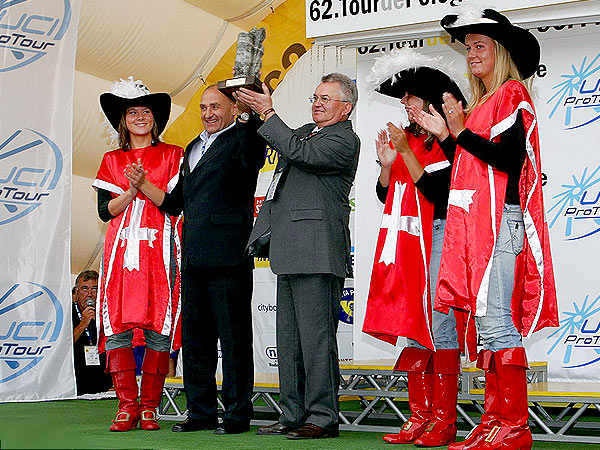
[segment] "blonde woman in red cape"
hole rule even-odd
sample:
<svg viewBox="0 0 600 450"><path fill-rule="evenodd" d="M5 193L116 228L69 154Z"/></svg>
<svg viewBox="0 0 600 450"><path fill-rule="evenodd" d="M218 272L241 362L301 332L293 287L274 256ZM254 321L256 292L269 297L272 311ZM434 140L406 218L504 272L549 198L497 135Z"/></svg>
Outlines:
<svg viewBox="0 0 600 450"><path fill-rule="evenodd" d="M475 449L482 450L519 450L532 448L532 438L528 423L527 385L526 372L528 364L521 338L545 327L558 325L557 306L547 224L544 217L537 118L525 80L533 76L539 65L540 47L536 38L528 31L514 25L501 13L466 3L459 13L445 16L440 24L453 38L465 44L469 79L473 96L467 107L450 93L445 93L443 109L450 131L457 141L447 215L446 234L443 250L435 304L436 310L447 311L451 308L467 311L473 315L483 348L477 355L477 366L486 372L485 410L480 423L463 442L450 445L451 450Z"/></svg>
<svg viewBox="0 0 600 450"><path fill-rule="evenodd" d="M160 404L164 382L169 366L169 351L181 347L179 326L180 304L179 246L181 231L180 219L161 212L136 186L131 174L136 170L143 170L152 182L167 191L176 185L183 156L182 148L160 142L159 137L166 125L170 114L171 100L167 93L151 94L141 82L131 78L112 84L111 92L100 94L100 105L118 140L119 148L105 154L93 185L98 194L98 210L100 218L108 224L101 267L101 279L99 295L99 350L107 352L107 369L111 374L119 403L117 414L109 431L129 431L139 424L143 430L156 430L160 428L156 420L156 409ZM139 403L135 371L136 367L132 345L145 344Z"/></svg>
<svg viewBox="0 0 600 450"><path fill-rule="evenodd" d="M391 444L411 443L429 447L446 445L456 440L456 410L460 361L459 335L454 312L442 313L432 310L441 255L450 183L451 164L456 145L442 115L443 92L452 92L458 99L465 99L456 81L464 77L441 62L439 57L427 57L407 48L393 51L377 59L367 80L379 93L399 100L408 113L410 125L403 129L388 122L387 131L380 131L376 143L378 159L381 169L377 187L378 198L386 204L375 255L363 332L395 345L399 336L407 337L408 343L399 356L394 370L407 371L409 404L412 415L398 433L385 435L382 439ZM429 131L415 123L414 116L420 112L427 114Z"/></svg>

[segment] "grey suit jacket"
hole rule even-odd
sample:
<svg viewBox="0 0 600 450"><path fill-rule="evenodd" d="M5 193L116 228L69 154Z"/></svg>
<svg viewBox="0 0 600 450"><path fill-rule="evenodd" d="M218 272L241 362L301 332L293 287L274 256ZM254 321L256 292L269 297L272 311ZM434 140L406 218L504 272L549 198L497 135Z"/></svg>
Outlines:
<svg viewBox="0 0 600 450"><path fill-rule="evenodd" d="M280 155L279 167L287 164L286 173L279 185L275 199L264 203L249 240L250 245L270 227L271 233L269 256L272 271L277 275L328 273L341 277L351 276L349 217L350 211L349 194L356 173L360 144L358 136L353 132L351 121L344 121L326 127L307 139L303 139L315 128L315 124L307 124L296 130L291 129L275 114L257 130Z"/></svg>

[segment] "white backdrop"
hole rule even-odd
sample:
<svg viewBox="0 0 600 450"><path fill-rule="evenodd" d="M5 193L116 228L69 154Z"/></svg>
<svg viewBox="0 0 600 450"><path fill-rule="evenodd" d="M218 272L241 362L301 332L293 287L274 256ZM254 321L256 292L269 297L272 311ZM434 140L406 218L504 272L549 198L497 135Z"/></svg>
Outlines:
<svg viewBox="0 0 600 450"><path fill-rule="evenodd" d="M525 341L530 361L549 361L549 376L554 380L600 380L600 291L595 264L600 246L600 158L597 152L600 120L600 26L594 23L584 26L560 26L533 30L542 45L541 70L534 86L534 101L538 116L541 141L542 170L545 175L544 192L547 215L549 220L559 303L560 328L541 331ZM376 239L382 208L376 197L374 187L379 171L375 163L376 156L374 144L376 133L389 120L399 122L403 116L399 103L376 94L369 95L365 88L365 78L376 56L390 48L388 44L359 48L357 76L361 98L357 112L357 130L363 142L356 187L356 273L354 349L354 359L395 358L400 350L366 335L361 332ZM423 53L439 54L459 68L465 69L462 45L448 44L448 39L431 39L411 41Z"/></svg>
<svg viewBox="0 0 600 450"><path fill-rule="evenodd" d="M71 150L73 81L76 37L80 5L78 0L4 1L0 7L0 158L0 401L42 400L73 397L75 393L72 347L70 261Z"/></svg>

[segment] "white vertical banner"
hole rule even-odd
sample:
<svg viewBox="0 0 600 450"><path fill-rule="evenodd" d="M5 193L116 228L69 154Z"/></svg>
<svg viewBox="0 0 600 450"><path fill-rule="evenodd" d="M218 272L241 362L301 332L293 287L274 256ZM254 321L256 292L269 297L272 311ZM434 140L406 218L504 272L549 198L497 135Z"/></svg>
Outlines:
<svg viewBox="0 0 600 450"><path fill-rule="evenodd" d="M549 373L554 380L567 381L600 381L600 287L596 263L600 246L600 157L599 153L600 119L600 24L541 28L536 34L542 45L542 60L544 76L538 80L535 100L540 128L546 214L549 223L559 305L560 328L548 329L536 334L526 342L530 357L549 361Z"/></svg>
<svg viewBox="0 0 600 450"><path fill-rule="evenodd" d="M24 401L72 398L75 394L72 348L70 261L71 177L73 87L75 54L80 0L0 0L0 268L0 401Z"/></svg>

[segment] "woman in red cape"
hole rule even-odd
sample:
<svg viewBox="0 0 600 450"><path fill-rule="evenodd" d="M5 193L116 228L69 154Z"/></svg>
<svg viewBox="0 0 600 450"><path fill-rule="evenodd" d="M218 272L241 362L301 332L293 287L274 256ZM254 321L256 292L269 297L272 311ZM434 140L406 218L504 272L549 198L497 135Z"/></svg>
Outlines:
<svg viewBox="0 0 600 450"><path fill-rule="evenodd" d="M407 371L409 403L411 416L398 433L385 435L382 439L391 444L411 443L428 447L446 445L456 440L456 407L460 366L460 351L455 314L431 311L440 262L451 174L451 159L445 153L454 155L455 143L442 116L442 93L449 91L459 98L464 98L455 80L461 76L435 58L427 57L409 49L400 49L377 59L367 79L379 93L399 99L407 111L411 124L403 130L389 122L387 131L380 131L376 145L381 169L377 189L379 199L386 204L377 244L363 331L379 339L395 344L398 336L407 337L408 345L400 354L395 370ZM414 122L414 114L426 111L429 115L431 131L427 132Z"/></svg>
<svg viewBox="0 0 600 450"><path fill-rule="evenodd" d="M119 148L105 154L93 185L98 193L98 210L101 219L108 222L101 268L101 279L99 295L99 348L107 351L107 369L111 374L119 403L117 414L110 431L127 431L136 427L139 420L142 430L155 430L160 428L156 420L156 409L160 403L165 377L168 372L170 350L180 348L179 317L180 282L178 254L181 231L180 219L163 213L139 191L128 175L135 169L143 168L153 183L166 190L176 185L183 153L182 148L160 142L159 137L166 125L170 114L171 99L167 93L151 94L143 84L130 78L113 84L110 92L100 95L101 107L110 125L118 134ZM135 340L136 345L145 341L139 404L135 370L136 366L132 346Z"/></svg>
<svg viewBox="0 0 600 450"><path fill-rule="evenodd" d="M476 329L484 345L477 358L477 366L486 371L485 410L480 423L463 442L450 445L451 450L475 449L482 450L502 449L509 450L531 449L532 438L528 423L527 383L526 372L528 365L521 337L547 326L558 326L556 299L547 225L544 218L537 122L532 101L523 81L534 74L539 65L540 49L538 41L529 31L513 25L506 17L496 11L466 4L458 13L446 16L441 21L442 26L452 37L466 45L468 72L473 98L464 111L462 103L449 93L444 94L443 110L450 130L457 143L450 190L446 229L435 308L444 311L454 308L467 311L475 316Z"/></svg>

